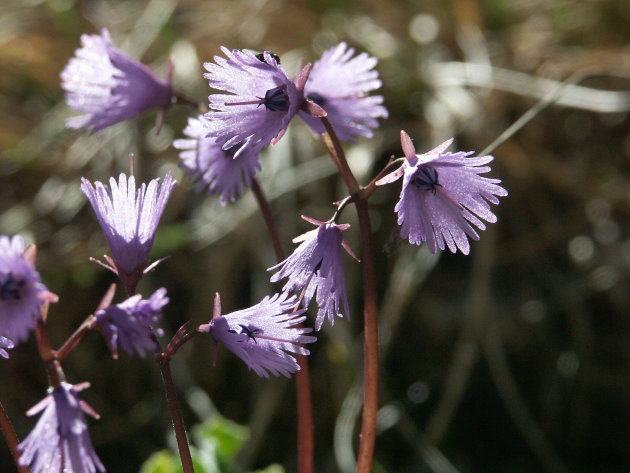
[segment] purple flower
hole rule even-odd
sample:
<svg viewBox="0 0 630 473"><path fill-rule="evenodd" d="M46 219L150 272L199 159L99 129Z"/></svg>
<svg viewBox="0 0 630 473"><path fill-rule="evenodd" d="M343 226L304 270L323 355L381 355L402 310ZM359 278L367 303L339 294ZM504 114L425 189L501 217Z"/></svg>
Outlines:
<svg viewBox="0 0 630 473"><path fill-rule="evenodd" d="M118 347L122 348L130 355L136 353L143 358L147 352L154 352L159 348L154 338L162 336L163 332L157 326L162 316L161 309L170 301L166 295L166 289L160 288L148 299L142 299L140 295L134 295L120 304L112 305L95 313L94 324L102 333L115 359L118 357Z"/></svg>
<svg viewBox="0 0 630 473"><path fill-rule="evenodd" d="M108 31L104 28L99 35L82 35L81 39L82 47L75 52L75 57L71 58L61 74L62 87L66 92L66 101L70 107L85 114L68 120L67 126L71 128L88 128L95 132L121 121L131 118L153 107L166 108L171 104L172 92L170 83L157 77L143 64L131 58L114 47Z"/></svg>
<svg viewBox="0 0 630 473"><path fill-rule="evenodd" d="M5 337L1 336L0 337L0 356L5 357L3 358L8 359L9 357L7 350L14 348L14 343L9 339Z"/></svg>
<svg viewBox="0 0 630 473"><path fill-rule="evenodd" d="M41 307L46 301L51 302L56 301L56 296L48 291L41 281L39 273L35 270L34 265L35 252L33 246L25 251L23 238L18 235L11 237L3 235L0 238L0 333L3 339L0 343L1 348L12 348L6 343L20 342L26 339L29 332L33 329Z"/></svg>
<svg viewBox="0 0 630 473"><path fill-rule="evenodd" d="M137 274L141 275L148 270L148 255L152 246L159 221L175 183L168 173L160 184L158 179L152 180L147 187L144 183L136 190L135 178L120 174L118 184L114 178L110 178L110 189L98 181L93 184L83 177L81 189L89 199L113 255L113 259L107 267L123 278Z"/></svg>
<svg viewBox="0 0 630 473"><path fill-rule="evenodd" d="M58 386L49 390L49 394L41 401L26 413L30 416L43 412L36 425L29 435L19 444L18 448L22 453L18 463L23 466L30 466L32 473L58 473L62 472L87 473L104 472L105 469L94 450L88 431L84 412L98 419L98 416L91 407L79 399L77 393L88 387L89 383L74 386L64 382Z"/></svg>
<svg viewBox="0 0 630 473"><path fill-rule="evenodd" d="M234 158L234 154L237 150L237 146L225 150L211 138L206 138L207 130L207 121L202 115L197 118L190 118L184 132L191 139L179 139L174 142L174 146L182 151L180 155L183 167L194 176L196 190L200 191L207 187L209 193L218 194L223 205L235 201L237 197L243 193L245 189L250 187L253 178L260 169L260 163L258 153L250 148L245 148L238 158Z"/></svg>
<svg viewBox="0 0 630 473"><path fill-rule="evenodd" d="M381 96L366 96L367 93L380 87L382 82L378 79L378 72L373 70L378 60L363 53L353 57L355 50L342 43L324 52L320 60L315 62L304 89L304 95L324 109L333 128L341 141L353 141L358 136L372 137L372 129L378 126L377 118L386 118L388 114ZM325 133L325 128L319 119L313 117L304 111L300 111L299 115L314 131L320 134Z"/></svg>
<svg viewBox="0 0 630 473"><path fill-rule="evenodd" d="M301 216L305 220L319 227L314 230L310 231L294 239L293 242L302 242L289 257L269 270L279 269L271 278L271 282L276 282L284 278L289 278L282 290L286 292L299 293L306 288L303 299L304 307L309 304L313 296L317 291L316 300L319 307L315 325L315 330L320 330L325 317L333 325L335 315L342 317L342 304L344 313L349 316L349 310L346 292L346 287L341 250L342 245L353 257L355 257L343 240L342 231L346 230L351 225L320 222L312 218Z"/></svg>
<svg viewBox="0 0 630 473"><path fill-rule="evenodd" d="M431 252L435 253L437 249L444 250L446 245L453 253L458 250L467 255L470 250L468 237L478 241L479 237L473 225L482 231L486 226L479 218L492 223L496 222L496 217L492 212L488 203L499 204L498 196L507 196L507 191L498 185L502 181L479 176L490 171L490 166L483 166L493 160L493 156L469 157L474 152L444 152L453 140L446 142L426 154L417 155L411 139L406 132L401 131L402 147L406 158L403 166L379 181L379 185L395 181L404 174L402 189L399 201L395 207L401 227L401 237L409 239L410 243L419 245L426 241Z"/></svg>
<svg viewBox="0 0 630 473"><path fill-rule="evenodd" d="M216 295L214 313L210 323L200 326L197 330L210 333L215 342L222 344L245 362L257 375L265 377L283 375L287 377L300 369L296 360L290 353L307 355L311 352L298 344L313 343L317 338L306 335L313 329L298 327L305 320L304 309L296 310L297 298L284 293L265 298L255 306L222 316L219 295Z"/></svg>
<svg viewBox="0 0 630 473"><path fill-rule="evenodd" d="M304 101L301 89L306 78L302 75L296 85L287 76L274 55L266 51L258 56L251 51L231 50L220 48L227 58L215 56L215 63L204 63L207 73L203 75L209 82L210 87L228 92L228 94L214 94L209 96L209 106L211 111L205 115L208 120L208 137L220 144L225 151L237 145L240 147L233 156L238 159L245 147L262 148L279 140L284 133L290 121Z"/></svg>

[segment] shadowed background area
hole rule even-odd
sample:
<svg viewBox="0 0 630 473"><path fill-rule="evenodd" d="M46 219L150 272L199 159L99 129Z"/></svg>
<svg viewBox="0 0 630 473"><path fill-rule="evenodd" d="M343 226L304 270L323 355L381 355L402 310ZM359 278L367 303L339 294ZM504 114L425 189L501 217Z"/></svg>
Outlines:
<svg viewBox="0 0 630 473"><path fill-rule="evenodd" d="M378 58L383 95L390 115L373 136L346 147L352 168L364 184L394 155L401 156L399 132L406 129L420 152L454 136L456 149L481 151L537 103L540 113L494 150L493 176L510 192L495 209L499 219L472 246L471 255L433 254L399 239L393 207L400 191L398 185L383 187L372 199L381 303L382 397L376 458L381 472L618 472L630 469L630 116L630 3L623 0L535 0L255 1L131 0L123 2L56 0L5 0L0 7L0 234L21 234L38 245L38 267L47 286L61 297L49 313L51 338L58 347L94 308L115 277L87 260L109 251L80 187L80 176L103 181L129 169L129 153L136 154L136 174L143 182L171 171L179 182L167 206L151 258L170 257L138 287L144 296L166 286L170 299L162 324L169 336L184 322L208 323L214 292L220 292L226 313L252 305L273 290L266 269L274 264L273 251L252 195L246 194L235 204L223 208L216 197L194 192L191 180L183 175L172 139L180 138L191 111L183 106L172 107L158 136L152 111L94 135L66 130L64 121L75 114L65 105L58 75L79 44L79 35L109 28L115 45L163 76L172 60L175 87L203 104L210 92L201 65L219 53L219 46L270 50L279 55L289 75L341 40ZM295 472L295 405L293 384L282 379L260 380L227 351L221 351L214 367L210 339L197 336L174 360L173 369L189 426L217 413L251 428L251 437L234 466L236 472L260 468L276 462ZM95 447L109 472L135 473L152 452L173 444L156 362L126 356L113 361L100 335L91 332L64 364L69 383L91 382L83 397L103 416L89 425ZM324 328L311 358L316 419L316 471L351 473L360 409L359 377L362 364L360 266L347 257L345 266L353 319ZM303 123L293 123L280 143L264 153L260 184L269 195L285 249L294 249L291 239L310 228L298 215L326 220L333 212L330 203L344 197L344 189L322 147ZM35 423L23 413L45 395L46 378L32 337L0 364L0 398L22 439ZM343 218L354 226L343 235L360 255L357 221L350 207ZM14 471L7 448L0 448L0 472Z"/></svg>

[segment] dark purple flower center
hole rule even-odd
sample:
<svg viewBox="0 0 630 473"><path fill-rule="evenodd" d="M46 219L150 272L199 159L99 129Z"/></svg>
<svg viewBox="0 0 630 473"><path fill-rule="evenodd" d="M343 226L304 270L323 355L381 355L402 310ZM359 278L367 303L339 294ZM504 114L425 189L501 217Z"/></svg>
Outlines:
<svg viewBox="0 0 630 473"><path fill-rule="evenodd" d="M417 170L412 178L412 183L421 189L427 191L431 191L434 195L437 191L437 187L441 187L437 170L430 166L422 166Z"/></svg>
<svg viewBox="0 0 630 473"><path fill-rule="evenodd" d="M310 100L320 106L322 106L327 102L326 98L321 95L317 93L310 93L312 94L308 94L306 98Z"/></svg>
<svg viewBox="0 0 630 473"><path fill-rule="evenodd" d="M246 334L249 340L250 339L251 339L257 344L255 337L257 335L263 332L262 329L256 328L251 328L245 325L241 324L238 325L241 327L241 334ZM234 334L239 333L235 330L231 329L227 331Z"/></svg>
<svg viewBox="0 0 630 473"><path fill-rule="evenodd" d="M226 150L224 150L224 156L229 159L233 159L236 153L241 146L240 147L240 144L231 147Z"/></svg>
<svg viewBox="0 0 630 473"><path fill-rule="evenodd" d="M263 101L259 106L264 104L264 105L268 111L288 111L290 103L289 97L286 91L286 86L280 86L275 88L267 90L264 97Z"/></svg>
<svg viewBox="0 0 630 473"><path fill-rule="evenodd" d="M24 280L17 279L10 273L5 274L0 274L0 300L16 300L20 299L21 295L21 289L26 284Z"/></svg>
<svg viewBox="0 0 630 473"><path fill-rule="evenodd" d="M264 51L255 55L255 56L258 60L262 62L267 63L266 59L265 61ZM279 56L269 51L265 51L278 63L276 64L280 64L280 60Z"/></svg>

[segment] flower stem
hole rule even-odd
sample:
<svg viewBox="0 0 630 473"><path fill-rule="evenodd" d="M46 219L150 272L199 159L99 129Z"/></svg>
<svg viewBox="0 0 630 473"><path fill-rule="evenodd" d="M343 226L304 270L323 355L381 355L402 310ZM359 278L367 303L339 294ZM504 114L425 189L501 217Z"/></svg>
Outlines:
<svg viewBox="0 0 630 473"><path fill-rule="evenodd" d="M314 473L314 447L313 416L310 373L308 359L305 355L295 355L300 369L295 373L298 420L298 473ZM273 218L268 200L256 179L252 179L252 190L257 201L272 241L277 261L281 263L286 257Z"/></svg>
<svg viewBox="0 0 630 473"><path fill-rule="evenodd" d="M358 196L354 202L356 207L359 221L362 247L362 263L364 310L364 395L362 423L356 473L368 473L372 472L376 434L376 424L378 408L378 388L379 366L378 343L378 323L377 318L378 310L372 233L367 204L368 192L364 195L349 166L338 138L328 119L324 117L321 119L327 131L322 137L325 145L331 157L337 166L350 194Z"/></svg>
<svg viewBox="0 0 630 473"><path fill-rule="evenodd" d="M170 411L177 442L179 454L183 470L183 473L194 473L194 469L191 456L185 428L176 392L172 378L170 367L170 362L169 358L161 354L156 356L165 388L167 402Z"/></svg>
<svg viewBox="0 0 630 473"><path fill-rule="evenodd" d="M30 468L27 466L23 466L19 464L20 453L18 449L19 439L7 414L2 404L0 402L0 430L11 453L17 469L19 473L30 473Z"/></svg>

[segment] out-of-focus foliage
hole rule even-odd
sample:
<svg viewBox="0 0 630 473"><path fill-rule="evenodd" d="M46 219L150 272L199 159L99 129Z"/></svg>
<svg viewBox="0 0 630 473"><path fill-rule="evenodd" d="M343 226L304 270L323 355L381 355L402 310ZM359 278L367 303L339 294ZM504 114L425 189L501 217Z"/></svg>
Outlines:
<svg viewBox="0 0 630 473"><path fill-rule="evenodd" d="M220 52L218 47L267 49L279 54L289 75L341 40L378 58L385 100L390 116L372 138L347 147L351 165L364 184L393 155L400 156L399 132L406 129L420 152L452 136L458 149L481 151L528 110L552 94L556 100L494 151L493 174L511 194L496 208L498 219L472 247L470 258L448 253L435 256L399 240L393 209L400 188L388 185L371 198L379 274L382 374L377 460L385 472L617 472L630 470L630 114L630 3L626 0L367 0L345 1L233 0L2 0L0 8L0 234L21 233L38 245L38 267L47 286L61 296L48 315L53 346L59 346L95 307L114 277L87 260L107 252L105 241L79 187L79 179L105 180L129 169L129 153L136 154L136 175L145 182L170 170L180 180L167 207L151 258L172 255L142 282L138 290L145 295L164 285L171 300L164 317L164 330L170 335L186 320L208 323L214 293L219 291L225 312L247 307L272 291L267 270L275 261L253 198L247 194L235 205L222 208L216 198L197 194L179 167L172 139L179 138L193 109L172 107L160 134L156 136L154 112L93 135L65 130L64 120L73 114L64 103L58 75L79 44L79 35L109 28L116 46L146 63L162 77L172 59L175 86L203 104L210 92L202 76L202 63ZM198 337L178 353L172 365L188 426L201 423L218 412L252 431L232 464L236 471L251 471L278 462L288 471L295 471L295 406L292 383L282 380L259 380L227 352L221 351L214 367L209 338ZM155 362L123 356L114 362L99 335L91 333L63 364L70 383L92 382L84 397L103 417L89 423L94 444L109 472L136 473L147 458L167 445L171 428ZM360 407L361 339L360 268L348 258L346 266L352 320L324 330L311 356L316 422L316 471L352 472ZM330 203L345 196L333 167L307 128L294 122L281 142L264 153L260 182L270 198L285 248L292 249L291 239L307 230L300 213L324 220L332 214ZM12 351L10 360L0 363L0 398L22 439L34 424L23 413L42 397L47 382L32 340ZM354 215L349 208L343 218L353 225L344 235L360 254ZM0 448L0 472L14 471L8 450ZM558 92L568 78L576 82Z"/></svg>
<svg viewBox="0 0 630 473"><path fill-rule="evenodd" d="M247 429L219 416L213 416L202 424L192 427L193 444L191 448L191 455L196 473L231 473L235 471L230 467L236 455L243 445L248 436ZM144 464L139 473L182 473L181 462L177 454L165 450L154 453ZM283 469L275 464L258 473L284 473Z"/></svg>

